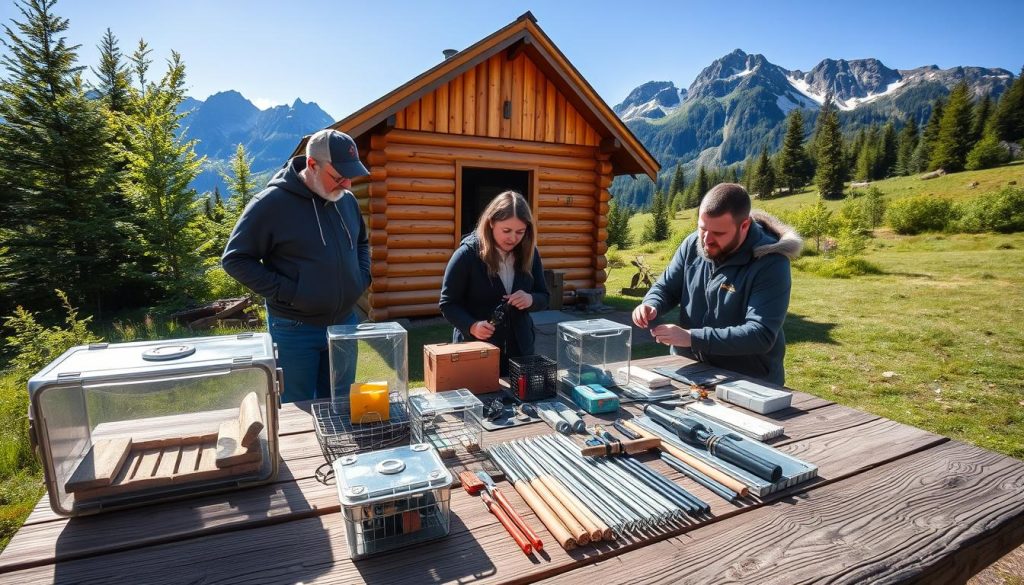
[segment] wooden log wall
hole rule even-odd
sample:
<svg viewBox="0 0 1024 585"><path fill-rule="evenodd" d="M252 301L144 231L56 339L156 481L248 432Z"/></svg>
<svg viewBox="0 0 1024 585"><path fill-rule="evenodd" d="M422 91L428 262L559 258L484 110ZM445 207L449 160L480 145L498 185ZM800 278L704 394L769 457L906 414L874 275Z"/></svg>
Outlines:
<svg viewBox="0 0 1024 585"><path fill-rule="evenodd" d="M602 138L523 51L510 60L507 53L503 51L421 98L396 115L395 128L429 132L588 146L597 146ZM503 102L511 101L511 118L503 118Z"/></svg>
<svg viewBox="0 0 1024 585"><path fill-rule="evenodd" d="M611 164L598 159L597 147L504 140L472 136L393 130L385 134L373 136L366 162L372 176L353 187L370 230L373 282L364 307L374 320L439 314L438 303L443 272L460 236L455 223L457 163L498 168L533 168L539 190L534 205L539 247L545 267L564 272L566 290L594 286L604 281L607 199L607 186L611 180Z"/></svg>
<svg viewBox="0 0 1024 585"><path fill-rule="evenodd" d="M371 135L364 161L372 174L353 186L370 233L373 284L360 303L374 321L437 314L442 275L459 239L456 209L457 162L469 167L528 169L533 171L535 221L538 229L538 246L546 268L564 272L565 293L605 283L608 189L613 177L608 155L598 152L601 138L522 50L510 60L504 51L424 96L396 114L393 129ZM503 117L504 101L511 101L511 118Z"/></svg>

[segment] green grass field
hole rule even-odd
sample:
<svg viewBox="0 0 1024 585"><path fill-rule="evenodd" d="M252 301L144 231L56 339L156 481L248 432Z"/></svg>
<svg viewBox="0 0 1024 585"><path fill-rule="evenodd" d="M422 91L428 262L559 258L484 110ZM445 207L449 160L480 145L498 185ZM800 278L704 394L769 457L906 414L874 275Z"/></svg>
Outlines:
<svg viewBox="0 0 1024 585"><path fill-rule="evenodd" d="M880 228L863 256L881 270L880 274L844 279L828 279L795 269L792 301L785 328L787 339L787 386L1015 457L1024 458L1024 308L1024 234L930 234L900 237ZM27 404L25 389L8 374L0 376L0 550L4 547L43 493L40 468L28 457L24 421ZM958 202L1002 187L1012 180L1024 185L1024 163L990 170L960 173L928 181L904 177L874 183L889 199L929 192ZM657 273L664 269L679 239L696 227L693 210L678 214L670 241L611 251L607 303L625 311L633 308L639 299L616 294L633 276L629 260L639 253ZM435 324L411 328L409 340L409 378L411 387L423 384L422 344L450 340L450 326ZM162 324L106 326L99 333L110 341L183 336L190 332ZM755 205L775 213L787 213L814 202L816 194L807 191ZM636 358L665 354L665 347L650 343L632 348ZM648 216L639 213L630 219L634 237L638 237ZM836 210L842 202L828 202Z"/></svg>

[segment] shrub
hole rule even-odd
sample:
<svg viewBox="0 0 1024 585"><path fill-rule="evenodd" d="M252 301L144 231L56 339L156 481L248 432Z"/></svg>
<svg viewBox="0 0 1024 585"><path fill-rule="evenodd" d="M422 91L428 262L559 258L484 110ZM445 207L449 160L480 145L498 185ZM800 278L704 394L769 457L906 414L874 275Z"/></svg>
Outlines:
<svg viewBox="0 0 1024 585"><path fill-rule="evenodd" d="M980 140L967 155L966 166L967 170L975 170L991 168L1009 162L1011 156L1009 150L1001 144L995 134L990 133Z"/></svg>
<svg viewBox="0 0 1024 585"><path fill-rule="evenodd" d="M880 226L884 218L886 203L882 193L877 187L871 187L865 194L858 191L852 191L843 205L839 213L839 219L849 227L870 230Z"/></svg>
<svg viewBox="0 0 1024 585"><path fill-rule="evenodd" d="M15 309L15 314L7 317L3 324L15 333L7 338L8 345L17 353L10 363L19 383L26 380L68 349L74 346L98 342L103 340L87 329L92 316L79 319L77 309L71 305L66 293L58 289L56 292L67 312L66 329L57 326L45 327L37 322L35 313L30 312L19 306Z"/></svg>
<svg viewBox="0 0 1024 585"><path fill-rule="evenodd" d="M809 258L800 258L793 263L794 268L806 272L827 278L848 278L871 274L880 274L881 270L876 266L862 258L846 256L838 256L834 258L813 257Z"/></svg>
<svg viewBox="0 0 1024 585"><path fill-rule="evenodd" d="M966 232L975 233L987 231L1007 233L1024 231L1024 188L1006 187L999 191L986 194L978 198L963 204L960 209L961 218L958 223L959 229Z"/></svg>
<svg viewBox="0 0 1024 585"><path fill-rule="evenodd" d="M886 223L898 234L916 234L927 231L944 231L955 217L954 208L950 201L929 195L919 195L893 201L885 212Z"/></svg>
<svg viewBox="0 0 1024 585"><path fill-rule="evenodd" d="M835 233L836 225L832 217L832 212L826 208L820 197L814 205L804 206L791 216L791 223L800 235L807 240L814 239L817 251L821 251L822 238Z"/></svg>

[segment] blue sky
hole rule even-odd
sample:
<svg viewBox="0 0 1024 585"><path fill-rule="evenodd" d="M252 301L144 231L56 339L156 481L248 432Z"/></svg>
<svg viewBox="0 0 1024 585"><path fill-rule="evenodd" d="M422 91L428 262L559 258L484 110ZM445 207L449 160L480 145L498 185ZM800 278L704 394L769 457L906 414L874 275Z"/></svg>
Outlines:
<svg viewBox="0 0 1024 585"><path fill-rule="evenodd" d="M709 62L737 48L764 55L772 62L787 68L807 70L824 58L878 58L891 68L910 68L934 63L943 68L959 65L1002 67L1018 75L1024 62L1024 37L1018 29L1024 20L1024 2L1017 0L944 1L756 2L733 0L709 2L576 1L388 1L357 2L312 0L297 2L253 0L59 0L54 12L70 19L69 41L80 45L80 64L96 66L98 42L108 26L120 40L122 49L129 54L141 37L153 48L154 67L160 69L173 48L181 53L186 64L189 94L201 100L218 91L236 89L262 108L295 100L314 101L339 120L441 61L441 49L466 47L531 10L545 31L610 105L620 102L633 87L650 80L670 80L685 88ZM12 0L0 0L0 17L5 25L17 15Z"/></svg>

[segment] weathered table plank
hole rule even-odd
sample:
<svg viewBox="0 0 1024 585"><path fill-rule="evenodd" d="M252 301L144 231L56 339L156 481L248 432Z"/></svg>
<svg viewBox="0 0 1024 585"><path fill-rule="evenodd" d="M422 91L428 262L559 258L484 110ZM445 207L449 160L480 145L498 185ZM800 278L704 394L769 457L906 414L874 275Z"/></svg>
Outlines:
<svg viewBox="0 0 1024 585"><path fill-rule="evenodd" d="M235 493L233 503L252 501L243 508L261 511L239 518L238 511L212 503L210 513L216 515L209 520L174 516L181 509L168 504L147 509L148 527L138 526L138 516L126 512L81 519L90 522L89 529L65 535L60 526L50 523L23 529L9 545L13 560L8 561L6 552L0 558L6 569L98 554L103 551L113 552L150 543L184 544L210 533L247 530L253 525L269 526L281 523L292 524L291 519L326 514L338 516L339 505L333 488L308 479L279 485L285 493L269 500L258 488ZM823 479L819 482L849 476L886 461L902 452L912 452L946 440L940 437L884 419L879 419L860 426L842 429L826 439L820 436L780 447L782 451L803 453L805 457L819 465ZM453 491L452 512L462 518L481 518L485 520L480 526L472 527L473 537L483 538L488 531L498 533L496 547L508 547L510 543L502 528L488 516L479 502L472 501L461 490ZM607 550L583 547L565 557L563 564L567 566L601 553L610 554L645 544L634 540L632 544L603 545ZM759 504L753 499L739 507L704 493L703 497L712 505L712 513L720 517L742 513L744 508ZM451 548L461 541L454 530L451 536L432 545L435 556L446 556L458 549ZM550 547L555 547L553 539L535 519L532 523ZM288 493L300 504L301 510L290 511ZM508 489L521 510L527 510L513 490ZM267 564L267 559L253 558L252 563ZM685 529L662 533L661 539ZM836 444L848 446L843 449L835 449ZM122 554L133 556L138 554L129 551ZM112 559L121 555L104 555ZM104 535L99 543L96 535Z"/></svg>
<svg viewBox="0 0 1024 585"><path fill-rule="evenodd" d="M592 583L607 575L630 571L630 583L728 583L785 584L818 582L837 583L961 583L1024 540L1024 462L957 442L949 442L856 476L693 531L687 534L552 578L551 583Z"/></svg>

